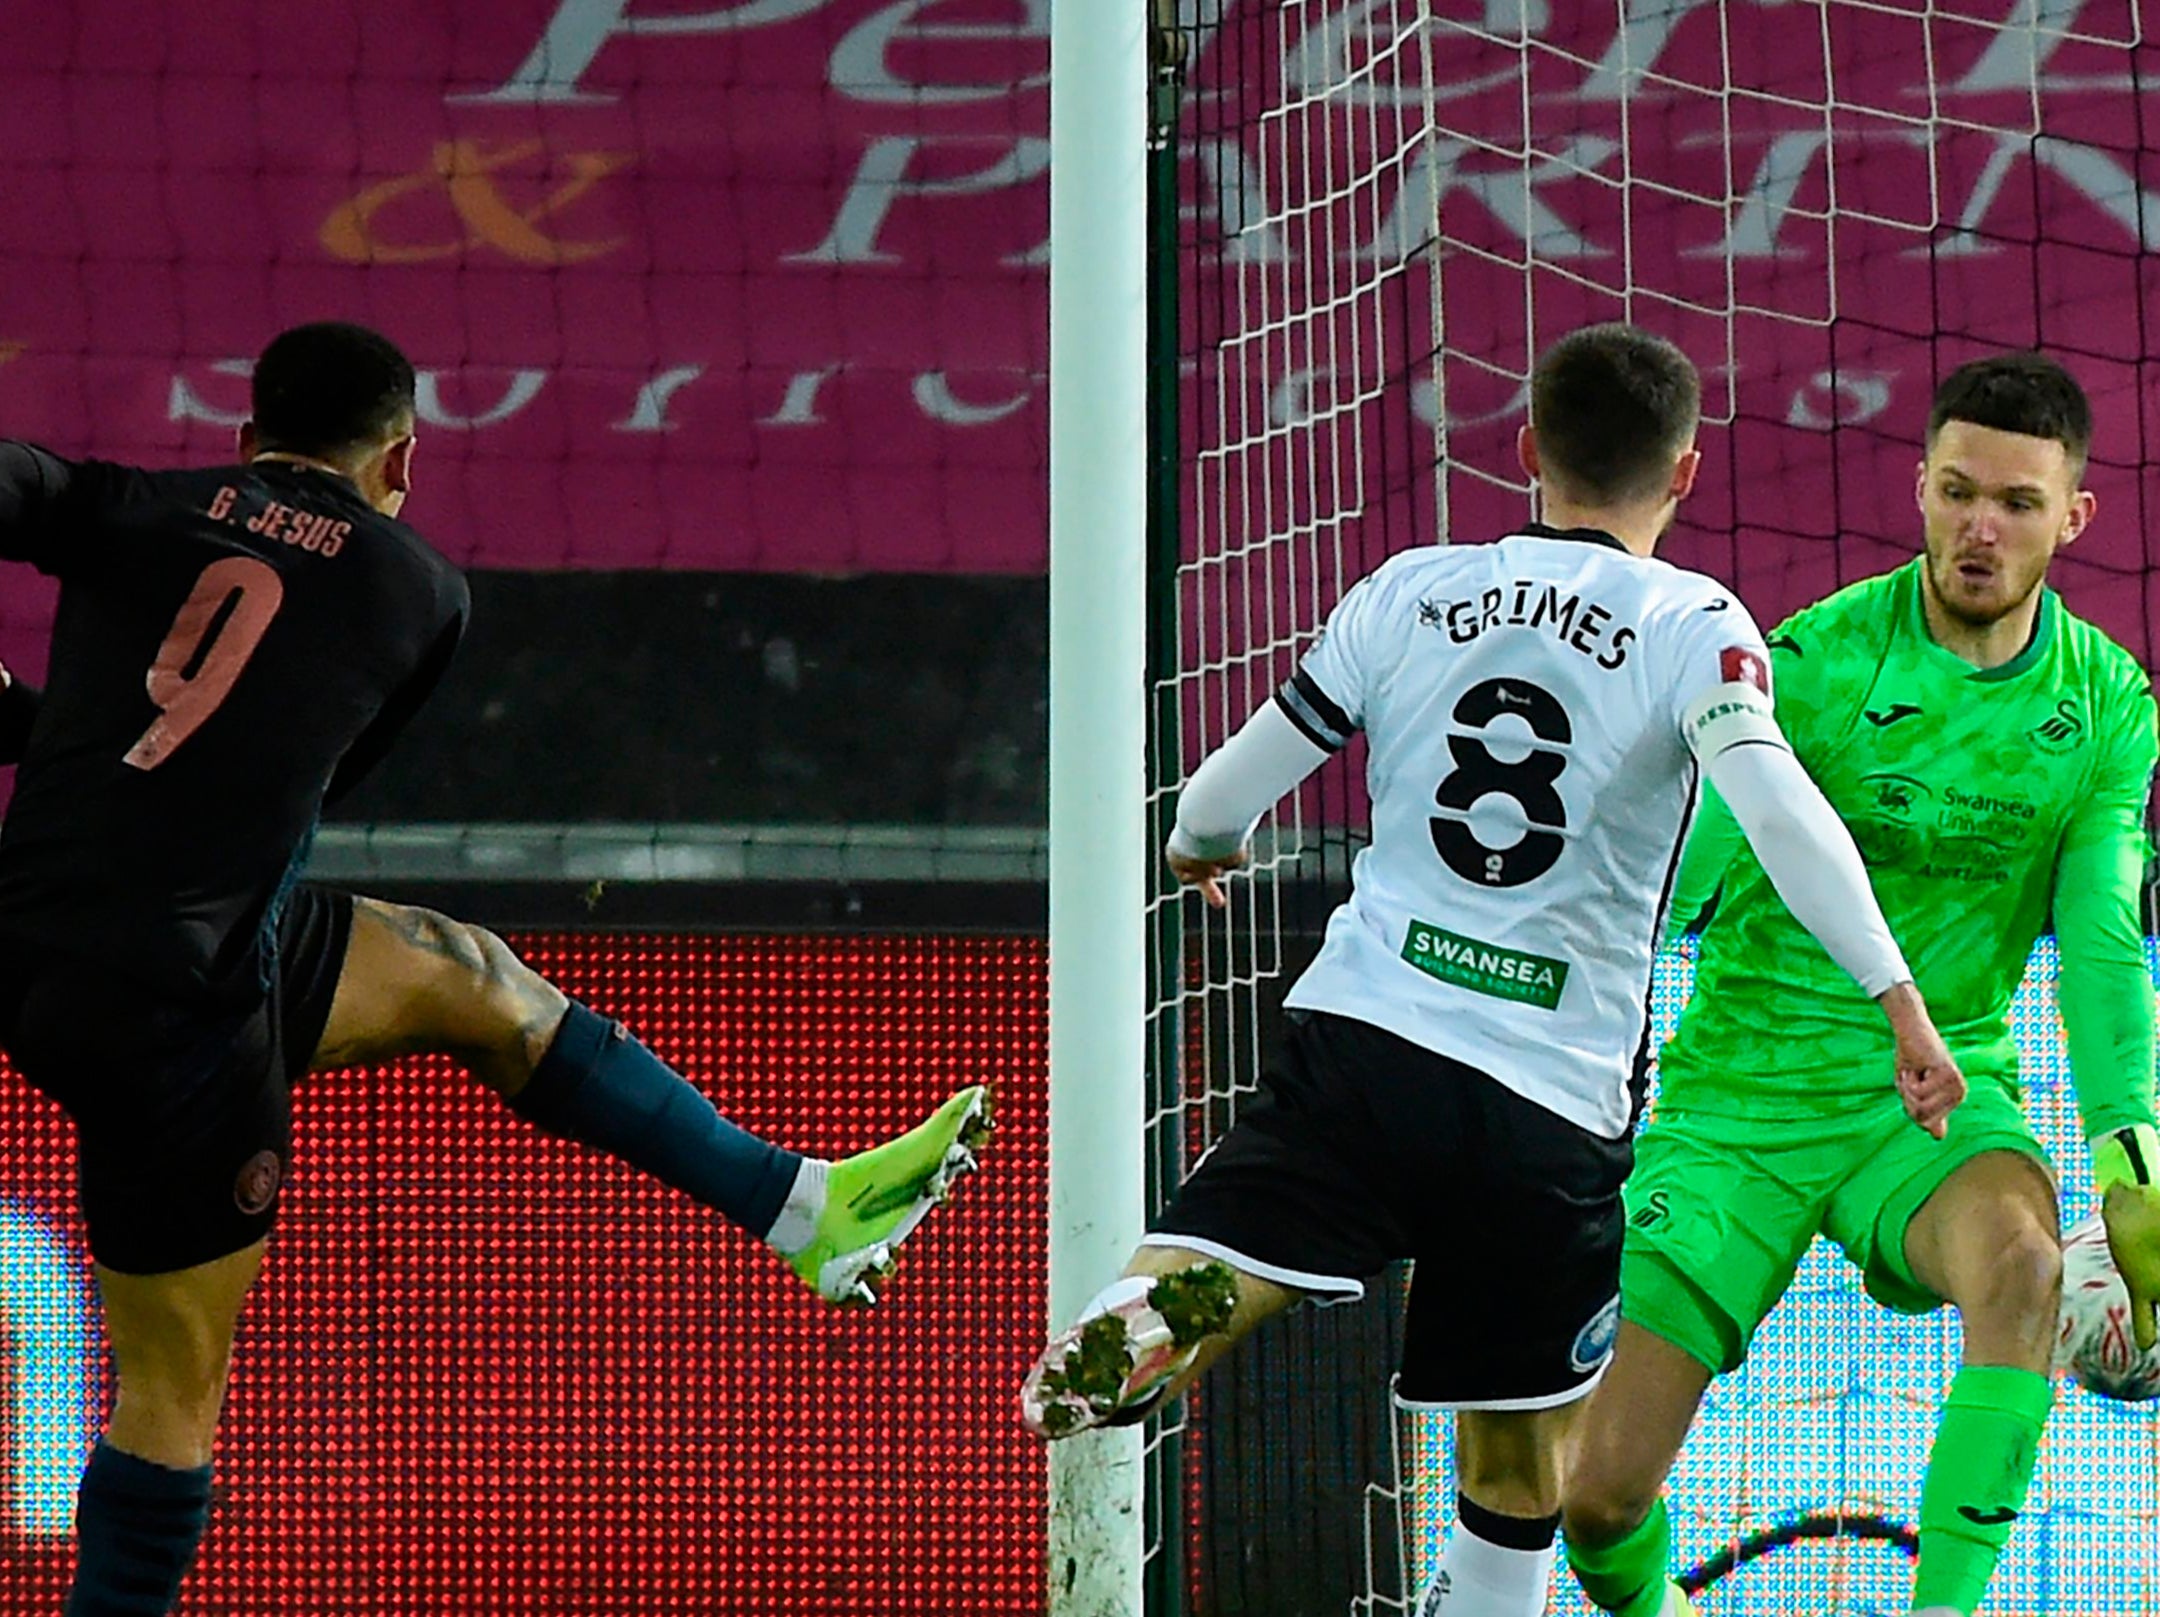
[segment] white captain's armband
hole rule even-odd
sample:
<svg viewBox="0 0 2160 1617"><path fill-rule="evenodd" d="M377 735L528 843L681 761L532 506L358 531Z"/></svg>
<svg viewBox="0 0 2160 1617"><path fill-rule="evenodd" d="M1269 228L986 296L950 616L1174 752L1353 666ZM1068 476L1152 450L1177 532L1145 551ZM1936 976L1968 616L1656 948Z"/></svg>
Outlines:
<svg viewBox="0 0 2160 1617"><path fill-rule="evenodd" d="M1770 697L1753 683L1731 681L1715 687L1685 710L1681 727L1684 740L1696 757L1705 762L1734 746L1750 742L1768 743L1784 749L1788 745L1777 723Z"/></svg>

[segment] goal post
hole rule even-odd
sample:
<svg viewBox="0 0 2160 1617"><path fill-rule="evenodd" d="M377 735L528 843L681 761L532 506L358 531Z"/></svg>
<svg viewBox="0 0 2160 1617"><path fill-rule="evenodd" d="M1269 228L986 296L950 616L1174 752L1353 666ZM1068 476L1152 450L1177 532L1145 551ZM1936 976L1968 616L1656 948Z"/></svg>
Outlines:
<svg viewBox="0 0 2160 1617"><path fill-rule="evenodd" d="M1147 15L1138 5L1054 7L1051 44L1049 876L1050 1178L1048 1322L1062 1327L1117 1273L1142 1232L1147 853L1146 532L1146 220ZM1139 1431L1112 1429L1050 1445L1047 1595L1053 1617L1139 1617L1142 1551Z"/></svg>

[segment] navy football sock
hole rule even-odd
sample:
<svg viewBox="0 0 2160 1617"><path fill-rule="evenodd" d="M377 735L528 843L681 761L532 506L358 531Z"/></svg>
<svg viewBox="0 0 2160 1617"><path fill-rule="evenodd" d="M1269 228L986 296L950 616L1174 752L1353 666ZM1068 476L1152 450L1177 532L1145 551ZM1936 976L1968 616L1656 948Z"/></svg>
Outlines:
<svg viewBox="0 0 2160 1617"><path fill-rule="evenodd" d="M762 1238L771 1230L805 1159L746 1133L720 1116L710 1101L621 1026L573 1000L557 1035L525 1086L509 1103L513 1110L543 1130L599 1149L679 1190Z"/></svg>
<svg viewBox="0 0 2160 1617"><path fill-rule="evenodd" d="M78 1567L65 1607L66 1617L164 1617L176 1602L180 1583L194 1558L207 1523L212 1469L175 1470L132 1455L99 1441L80 1484L77 1509Z"/></svg>

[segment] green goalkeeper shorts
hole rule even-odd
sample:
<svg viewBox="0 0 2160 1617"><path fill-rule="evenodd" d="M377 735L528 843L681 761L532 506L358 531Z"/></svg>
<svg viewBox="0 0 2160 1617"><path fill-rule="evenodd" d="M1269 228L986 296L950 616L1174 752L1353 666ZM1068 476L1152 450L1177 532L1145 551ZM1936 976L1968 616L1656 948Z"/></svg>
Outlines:
<svg viewBox="0 0 2160 1617"><path fill-rule="evenodd" d="M1664 1109L1638 1141L1636 1165L1624 1188L1628 1219L1622 1266L1622 1317L1681 1348L1717 1374L1741 1365L1754 1332L1791 1283L1801 1259L1818 1232L1834 1240L1861 1271L1868 1292L1891 1309L1922 1314L1943 1305L1913 1277L1904 1252L1906 1228L1923 1203L1960 1165L1983 1153L2010 1149L2035 1158L2053 1178L2053 1168L2028 1126L2012 1082L2000 1074L1971 1076L1969 1096L1952 1115L1946 1139L1938 1143L1906 1119L1894 1093L1864 1110L1805 1120L1768 1120Z"/></svg>

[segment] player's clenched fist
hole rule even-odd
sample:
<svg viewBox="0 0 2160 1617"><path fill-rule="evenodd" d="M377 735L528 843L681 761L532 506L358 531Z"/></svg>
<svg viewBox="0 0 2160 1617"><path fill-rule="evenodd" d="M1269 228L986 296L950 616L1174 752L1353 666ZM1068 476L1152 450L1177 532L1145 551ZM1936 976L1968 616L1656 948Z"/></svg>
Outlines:
<svg viewBox="0 0 2160 1617"><path fill-rule="evenodd" d="M2096 1180L2103 1197L2103 1215L2111 1253L2128 1291L2135 1340L2140 1352L2152 1350L2160 1334L2160 1236L2160 1154L2160 1133L2148 1125L2138 1125L2101 1137L2093 1147Z"/></svg>
<svg viewBox="0 0 2160 1617"><path fill-rule="evenodd" d="M1912 1121L1938 1140L1946 1137L1948 1115L1966 1098L1966 1080L1928 1014L1915 986L1904 982L1880 996L1878 1002L1891 1023L1896 1041L1896 1086L1905 1110Z"/></svg>
<svg viewBox="0 0 2160 1617"><path fill-rule="evenodd" d="M1218 910L1226 907L1227 897L1221 885L1221 878L1230 871L1245 866L1249 856L1243 848L1217 858L1200 857L1181 850L1178 839L1174 838L1165 851L1166 864L1181 884L1198 887L1207 903Z"/></svg>
<svg viewBox="0 0 2160 1617"><path fill-rule="evenodd" d="M1913 1122L1937 1139L1946 1137L1948 1117L1967 1096L1966 1080L1954 1063L1918 1069L1899 1067L1897 1087L1906 1112Z"/></svg>

